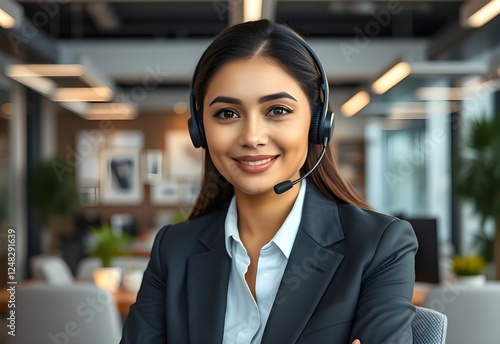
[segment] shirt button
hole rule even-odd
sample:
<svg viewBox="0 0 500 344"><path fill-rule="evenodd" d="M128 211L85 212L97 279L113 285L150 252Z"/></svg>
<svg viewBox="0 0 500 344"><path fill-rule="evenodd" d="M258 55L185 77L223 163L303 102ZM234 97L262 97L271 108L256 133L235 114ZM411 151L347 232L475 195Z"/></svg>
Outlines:
<svg viewBox="0 0 500 344"><path fill-rule="evenodd" d="M269 278L269 273L264 273L264 278L267 279Z"/></svg>

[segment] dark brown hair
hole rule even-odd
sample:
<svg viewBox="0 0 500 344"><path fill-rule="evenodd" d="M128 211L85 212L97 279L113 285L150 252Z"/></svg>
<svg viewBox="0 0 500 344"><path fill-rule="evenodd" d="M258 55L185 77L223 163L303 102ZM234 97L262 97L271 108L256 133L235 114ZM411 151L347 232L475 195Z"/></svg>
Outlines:
<svg viewBox="0 0 500 344"><path fill-rule="evenodd" d="M267 20L259 20L240 24L227 28L218 35L207 49L200 60L193 85L193 93L198 110L196 114L198 120L202 123L203 100L210 80L221 67L235 60L257 56L267 58L276 63L295 79L308 98L312 114L322 108L322 101L320 97L320 86L321 78L320 73L313 59L306 49L299 43L297 34L285 25L274 23ZM370 209L370 207L363 199L342 176L335 162L331 146L329 145L321 162L308 178L324 195L330 198ZM191 214L190 219L198 217L229 202L234 192L233 187L219 172L214 165L207 148L205 153L204 174L200 193ZM319 158L322 149L321 145L309 144L307 158L301 169L301 175L310 170Z"/></svg>

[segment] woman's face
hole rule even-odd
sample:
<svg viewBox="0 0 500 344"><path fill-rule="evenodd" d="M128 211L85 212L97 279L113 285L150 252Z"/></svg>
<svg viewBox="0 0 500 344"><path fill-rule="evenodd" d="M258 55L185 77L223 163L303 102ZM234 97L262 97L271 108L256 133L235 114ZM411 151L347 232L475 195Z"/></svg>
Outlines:
<svg viewBox="0 0 500 344"><path fill-rule="evenodd" d="M236 60L222 67L213 77L208 85L203 107L203 119L209 152L217 169L234 187L236 192L240 191L249 195L255 195L272 192L274 185L286 180L293 180L300 177L299 171L306 159L308 144L308 135L311 118L310 107L307 97L293 78L277 65L262 57Z"/></svg>

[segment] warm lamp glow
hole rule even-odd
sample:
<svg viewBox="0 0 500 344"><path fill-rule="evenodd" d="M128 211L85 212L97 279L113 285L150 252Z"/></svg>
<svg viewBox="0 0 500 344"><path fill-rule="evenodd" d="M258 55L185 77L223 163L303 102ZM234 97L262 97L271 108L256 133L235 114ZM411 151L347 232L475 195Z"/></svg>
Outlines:
<svg viewBox="0 0 500 344"><path fill-rule="evenodd" d="M243 19L245 22L260 19L262 16L262 0L244 0Z"/></svg>
<svg viewBox="0 0 500 344"><path fill-rule="evenodd" d="M363 108L370 102L370 98L369 94L365 91L359 91L359 92L355 94L355 95L342 105L341 110L344 115L348 117L352 116L358 112Z"/></svg>
<svg viewBox="0 0 500 344"><path fill-rule="evenodd" d="M177 102L174 106L173 108L175 113L178 114L183 114L187 112L188 110L187 104L183 102Z"/></svg>
<svg viewBox="0 0 500 344"><path fill-rule="evenodd" d="M122 274L122 270L118 267L111 267L109 268L100 268L93 271L93 278L94 282L99 288L110 291L112 293L117 292L120 286Z"/></svg>
<svg viewBox="0 0 500 344"><path fill-rule="evenodd" d="M128 103L99 103L77 102L62 102L61 106L75 113L86 120L130 120L137 117L137 108Z"/></svg>
<svg viewBox="0 0 500 344"><path fill-rule="evenodd" d="M3 116L9 118L12 114L12 103L4 103L1 107L1 112L5 115Z"/></svg>
<svg viewBox="0 0 500 344"><path fill-rule="evenodd" d="M411 73L411 67L409 63L403 62L399 62L385 73L372 84L372 90L378 94L382 94L386 92L406 77Z"/></svg>
<svg viewBox="0 0 500 344"><path fill-rule="evenodd" d="M431 101L432 100L462 100L466 98L464 94L464 87L422 87L417 90L417 97L421 100Z"/></svg>
<svg viewBox="0 0 500 344"><path fill-rule="evenodd" d="M48 97L54 90L56 86L54 81L44 78L39 75L34 75L27 72L29 71L22 66L18 65L13 65L7 67L5 72L7 76L28 87Z"/></svg>
<svg viewBox="0 0 500 344"><path fill-rule="evenodd" d="M127 103L103 103L101 104L93 104L86 113L83 117L89 120L128 120L133 119L138 115L134 107Z"/></svg>
<svg viewBox="0 0 500 344"><path fill-rule="evenodd" d="M0 9L0 26L6 29L10 29L14 27L15 27L16 23L15 19L7 13L4 10Z"/></svg>
<svg viewBox="0 0 500 344"><path fill-rule="evenodd" d="M10 77L38 77L42 76L49 77L77 77L82 76L85 72L84 66L77 64L69 64L65 65L61 64L25 64L23 65L15 65L11 66Z"/></svg>
<svg viewBox="0 0 500 344"><path fill-rule="evenodd" d="M93 87L89 88L59 88L55 91L53 96L50 98L54 101L61 102L68 102L91 101L108 101L112 99L113 95L112 90L107 87Z"/></svg>
<svg viewBox="0 0 500 344"><path fill-rule="evenodd" d="M469 17L467 19L467 24L472 27L480 27L487 23L499 14L500 14L500 0L491 0Z"/></svg>

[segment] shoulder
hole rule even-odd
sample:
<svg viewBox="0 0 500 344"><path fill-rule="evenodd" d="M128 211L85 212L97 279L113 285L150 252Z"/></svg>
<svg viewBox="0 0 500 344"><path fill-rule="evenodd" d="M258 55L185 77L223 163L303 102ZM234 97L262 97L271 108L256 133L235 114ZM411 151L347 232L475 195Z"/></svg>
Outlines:
<svg viewBox="0 0 500 344"><path fill-rule="evenodd" d="M387 230L396 232L401 231L414 231L409 223L394 216L371 210L361 208L361 207L351 204L341 203L337 203L339 211L339 216L343 227L347 227L350 231L359 232L364 235L381 235Z"/></svg>
<svg viewBox="0 0 500 344"><path fill-rule="evenodd" d="M302 215L303 227L312 237L321 236L322 238L330 236L332 242L341 239L345 240L345 243L351 243L354 245L362 245L376 247L377 243L382 237L389 236L403 236L409 238L409 240L416 240L413 230L410 224L393 216L362 208L356 205L343 201L336 197L332 198L323 194L313 183L308 183L307 186Z"/></svg>
<svg viewBox="0 0 500 344"><path fill-rule="evenodd" d="M408 245L417 248L417 240L413 228L408 222L393 216L371 210L364 209L352 204L341 203L337 203L339 218L346 240L353 242L360 248L377 247L381 245Z"/></svg>

